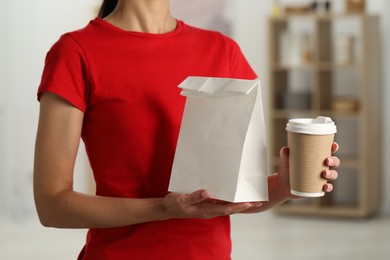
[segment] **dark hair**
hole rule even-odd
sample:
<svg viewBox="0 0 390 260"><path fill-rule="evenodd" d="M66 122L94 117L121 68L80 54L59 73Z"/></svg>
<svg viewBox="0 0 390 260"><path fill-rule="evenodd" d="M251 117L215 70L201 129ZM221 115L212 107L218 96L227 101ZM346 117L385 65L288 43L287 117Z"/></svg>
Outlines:
<svg viewBox="0 0 390 260"><path fill-rule="evenodd" d="M103 18L109 15L115 8L117 6L118 0L103 0L103 2L100 8L98 15L98 17Z"/></svg>

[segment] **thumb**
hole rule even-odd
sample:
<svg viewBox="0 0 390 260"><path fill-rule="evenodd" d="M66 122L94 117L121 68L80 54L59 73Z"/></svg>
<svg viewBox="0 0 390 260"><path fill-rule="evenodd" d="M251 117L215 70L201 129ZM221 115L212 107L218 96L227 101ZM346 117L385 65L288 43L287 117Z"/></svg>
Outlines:
<svg viewBox="0 0 390 260"><path fill-rule="evenodd" d="M211 196L209 192L205 190L198 190L188 195L188 202L191 204L196 204L205 200L211 198Z"/></svg>
<svg viewBox="0 0 390 260"><path fill-rule="evenodd" d="M282 147L280 151L280 159L281 157L280 167L284 168L288 168L289 166L289 148L287 147Z"/></svg>
<svg viewBox="0 0 390 260"><path fill-rule="evenodd" d="M280 157L284 159L288 159L289 153L289 148L286 146L285 146L281 148L280 151Z"/></svg>

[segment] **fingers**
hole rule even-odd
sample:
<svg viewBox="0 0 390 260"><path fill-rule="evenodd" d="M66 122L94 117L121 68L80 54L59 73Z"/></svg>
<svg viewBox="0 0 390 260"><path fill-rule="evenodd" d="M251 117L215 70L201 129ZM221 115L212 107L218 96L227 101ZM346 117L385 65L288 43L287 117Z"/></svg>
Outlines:
<svg viewBox="0 0 390 260"><path fill-rule="evenodd" d="M322 174L323 177L329 180L333 180L332 181L337 179L338 177L338 172L335 170L324 170Z"/></svg>
<svg viewBox="0 0 390 260"><path fill-rule="evenodd" d="M338 157L330 157L326 159L325 164L331 168L327 170L325 170L322 172L322 176L328 180L333 181L337 179L338 177L338 172L335 170L332 169L335 168L339 166L340 165L340 161ZM323 188L325 192L331 192L333 189L333 185L330 183L326 183Z"/></svg>
<svg viewBox="0 0 390 260"><path fill-rule="evenodd" d="M325 160L325 165L331 167L339 167L340 163L340 159L338 157L334 156L330 157Z"/></svg>
<svg viewBox="0 0 390 260"><path fill-rule="evenodd" d="M322 172L322 176L328 180L333 181L337 179L338 177L338 172L333 168L336 168L340 166L340 160L338 157L334 156L330 157L325 160L325 165L329 167L329 169ZM331 192L333 189L333 185L330 183L326 183L323 188L325 192ZM334 142L332 145L332 153L334 153L338 151L339 150L339 146L338 143Z"/></svg>
<svg viewBox="0 0 390 260"><path fill-rule="evenodd" d="M338 157L332 156L334 157L330 157L325 160L325 165L329 166L331 168L328 170L324 170L322 174L323 177L331 181L336 180L338 177L338 173L335 169L334 171L333 168L337 168L340 164L340 160ZM323 188L325 192L329 192L333 191L333 185L330 183L326 183L323 187ZM339 147L337 143L333 143L332 148L332 152L334 152L338 151Z"/></svg>
<svg viewBox="0 0 390 260"><path fill-rule="evenodd" d="M325 192L331 192L333 189L333 185L329 183L326 183L323 188Z"/></svg>
<svg viewBox="0 0 390 260"><path fill-rule="evenodd" d="M260 202L254 202L232 203L227 202L223 203L216 203L212 200L210 200L211 194L206 190L198 190L186 196L186 200L183 202L189 204L188 206L192 208L188 213L192 216L186 216L189 217L212 218L213 217L227 215L235 214L240 212L245 211L251 208L259 207L263 204Z"/></svg>
<svg viewBox="0 0 390 260"><path fill-rule="evenodd" d="M230 215L235 214L248 209L252 207L251 203L247 202L245 203L231 203L223 205L218 205L213 208L211 214L212 215L218 216L223 215Z"/></svg>
<svg viewBox="0 0 390 260"><path fill-rule="evenodd" d="M248 210L262 206L262 202L245 202L241 203L234 203L220 204L216 206L213 207L209 213L209 215L217 216L226 215L230 215L243 212Z"/></svg>

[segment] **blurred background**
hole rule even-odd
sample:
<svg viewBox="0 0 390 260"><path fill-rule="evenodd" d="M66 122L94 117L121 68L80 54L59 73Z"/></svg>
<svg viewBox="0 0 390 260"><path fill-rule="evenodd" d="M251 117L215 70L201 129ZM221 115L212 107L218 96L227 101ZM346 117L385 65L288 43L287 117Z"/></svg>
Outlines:
<svg viewBox="0 0 390 260"><path fill-rule="evenodd" d="M355 128L363 126L361 114L371 110L362 106L358 111L351 107L361 94L350 95L356 99L335 103L331 110L330 115L347 119L340 122L345 130L339 141L346 153L364 149L358 159L346 159L347 167L339 171L356 177L348 178L340 177L340 185L335 191L337 196L331 200L311 201L289 206L279 210L255 215L237 215L232 217L233 259L245 260L254 259L365 259L390 259L390 161L390 142L387 134L390 129L390 89L390 55L389 51L390 41L390 2L383 0L346 0L320 1L290 0L281 1L263 0L196 0L171 0L173 15L191 25L221 31L236 40L262 82L263 98L270 126L275 116L279 122L290 116L306 113L304 108L289 107L286 102L282 109L270 101L275 83L275 74L289 70L307 71L313 61L313 53L302 56L289 55L296 52L302 52L302 46L314 46L305 35L297 40L295 33L288 33L273 24L285 26L297 17L307 19L287 28L297 28L297 32L311 26L318 15L330 15L319 24L333 23L333 19L350 19L346 12L353 11L355 19L367 16L379 17L375 35L360 33L355 22L347 21L341 25L343 31L351 34L334 37L336 42L332 48L341 58L337 62L354 62L365 57L365 61L375 54L378 58L375 69L383 73L372 73L380 79L374 77L375 85L380 87L381 92L369 98L381 111L372 115L378 122L377 138L380 142L360 144L356 147L351 135L360 140L362 133L353 133ZM46 53L53 43L65 32L83 27L96 16L101 0L95 0L51 0L19 1L3 0L0 23L0 259L75 259L85 240L86 230L65 230L42 228L36 216L32 192L33 154L39 107L36 95ZM93 186L84 150L80 147L75 173L75 188L80 191L91 192ZM360 82L359 77L366 72L360 70L338 77L342 85ZM309 75L291 76L293 85L300 81L314 82ZM324 70L337 71L341 69L353 70L354 65L333 65ZM373 49L361 47L372 38L379 40ZM274 64L272 53L278 53L280 60L291 64ZM367 160L370 151L374 151L382 160ZM283 55L286 36L289 56ZM372 184L366 185L370 178L376 178ZM343 90L348 94L352 87ZM270 41L274 36L280 41ZM371 93L366 81L367 93ZM319 110L328 112L328 107ZM379 194L372 198L370 194Z"/></svg>

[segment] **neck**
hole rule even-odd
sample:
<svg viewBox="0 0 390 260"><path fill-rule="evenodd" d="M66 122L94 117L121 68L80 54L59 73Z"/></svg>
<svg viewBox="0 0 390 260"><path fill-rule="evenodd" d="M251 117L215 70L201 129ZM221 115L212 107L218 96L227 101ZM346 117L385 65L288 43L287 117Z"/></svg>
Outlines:
<svg viewBox="0 0 390 260"><path fill-rule="evenodd" d="M170 15L169 0L119 0L116 8L109 16L105 18L106 21L124 30L160 34L172 31L177 27L176 20Z"/></svg>

